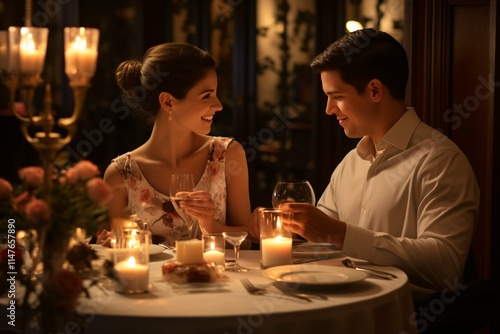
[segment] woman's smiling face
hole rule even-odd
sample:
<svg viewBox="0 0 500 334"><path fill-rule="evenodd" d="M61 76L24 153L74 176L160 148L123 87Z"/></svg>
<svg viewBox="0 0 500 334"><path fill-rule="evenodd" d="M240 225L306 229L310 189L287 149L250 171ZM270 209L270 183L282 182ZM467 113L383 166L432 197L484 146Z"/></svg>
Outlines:
<svg viewBox="0 0 500 334"><path fill-rule="evenodd" d="M205 76L189 90L184 99L175 101L173 111L175 120L180 124L194 132L204 134L209 134L215 113L222 110L222 106L216 95L217 85L217 76L215 70L209 70Z"/></svg>
<svg viewBox="0 0 500 334"><path fill-rule="evenodd" d="M326 109L326 115L335 115L340 124L344 129L346 136L350 138L360 138L366 135L371 135L377 121L375 112L373 112L373 102L369 96L368 86L362 94L359 94L354 87L344 82L337 71L321 71L321 78L323 90L328 97Z"/></svg>

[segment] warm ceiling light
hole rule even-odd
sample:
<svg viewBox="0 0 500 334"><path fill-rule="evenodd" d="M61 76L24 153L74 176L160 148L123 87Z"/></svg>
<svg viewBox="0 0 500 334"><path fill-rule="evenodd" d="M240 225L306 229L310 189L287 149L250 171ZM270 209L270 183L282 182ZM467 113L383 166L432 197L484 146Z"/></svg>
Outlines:
<svg viewBox="0 0 500 334"><path fill-rule="evenodd" d="M346 22L346 29L348 32L352 32L358 30L363 29L363 27L361 23L357 21L351 20L350 20Z"/></svg>

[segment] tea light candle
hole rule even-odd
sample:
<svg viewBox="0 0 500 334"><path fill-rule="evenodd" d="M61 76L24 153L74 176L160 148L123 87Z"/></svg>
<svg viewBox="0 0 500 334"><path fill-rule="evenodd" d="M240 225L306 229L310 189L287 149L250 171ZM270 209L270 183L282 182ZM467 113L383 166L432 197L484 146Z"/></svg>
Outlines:
<svg viewBox="0 0 500 334"><path fill-rule="evenodd" d="M203 241L196 239L176 241L176 260L181 263L188 264L196 264L203 263L204 259L203 252Z"/></svg>
<svg viewBox="0 0 500 334"><path fill-rule="evenodd" d="M263 267L267 267L290 264L292 261L292 239L286 237L278 236L274 238L269 238L261 240L262 262Z"/></svg>
<svg viewBox="0 0 500 334"><path fill-rule="evenodd" d="M123 292L130 293L139 293L148 291L149 277L149 269L147 265L136 263L136 260L132 255L128 260L116 263L115 265L115 269L122 281L123 285Z"/></svg>
<svg viewBox="0 0 500 334"><path fill-rule="evenodd" d="M224 253L217 250L215 250L215 243L211 241L210 246L210 250L209 250L204 253L204 259L207 261L215 263L217 265L224 265L225 257Z"/></svg>

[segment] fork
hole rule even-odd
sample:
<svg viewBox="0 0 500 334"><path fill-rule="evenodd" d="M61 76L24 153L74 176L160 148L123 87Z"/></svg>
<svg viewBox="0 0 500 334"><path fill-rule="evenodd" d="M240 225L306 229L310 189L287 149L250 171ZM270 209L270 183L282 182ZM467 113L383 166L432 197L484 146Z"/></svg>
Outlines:
<svg viewBox="0 0 500 334"><path fill-rule="evenodd" d="M263 295L268 293L268 291L267 290L263 288L259 288L254 285L247 279L242 279L241 281L246 290L251 294L256 295Z"/></svg>
<svg viewBox="0 0 500 334"><path fill-rule="evenodd" d="M245 288L250 294L255 295L264 295L270 292L266 289L257 287L247 279L242 279L241 281ZM309 302L313 301L309 298L300 294L295 293L290 291L280 289L281 292L285 295Z"/></svg>

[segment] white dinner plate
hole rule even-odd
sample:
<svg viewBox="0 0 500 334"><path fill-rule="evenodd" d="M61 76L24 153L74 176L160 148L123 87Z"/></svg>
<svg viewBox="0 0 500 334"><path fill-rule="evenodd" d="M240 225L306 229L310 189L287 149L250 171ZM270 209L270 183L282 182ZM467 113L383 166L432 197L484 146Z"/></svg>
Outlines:
<svg viewBox="0 0 500 334"><path fill-rule="evenodd" d="M304 242L293 247L292 252L294 257L329 257L338 254L343 254L343 251L331 244L327 243L322 243Z"/></svg>
<svg viewBox="0 0 500 334"><path fill-rule="evenodd" d="M367 274L353 269L335 266L330 266L314 264L301 264L297 265L287 265L274 267L264 270L263 275L276 281L284 283L307 287L319 286L326 287L347 284L358 282L366 279Z"/></svg>

